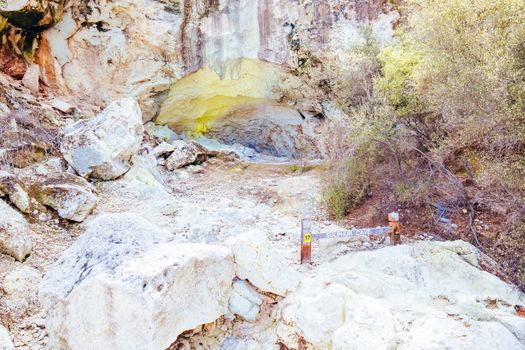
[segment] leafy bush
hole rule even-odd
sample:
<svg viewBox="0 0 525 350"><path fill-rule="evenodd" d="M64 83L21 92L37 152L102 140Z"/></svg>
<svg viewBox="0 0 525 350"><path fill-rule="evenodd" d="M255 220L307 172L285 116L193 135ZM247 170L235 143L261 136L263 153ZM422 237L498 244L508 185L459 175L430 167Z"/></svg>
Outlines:
<svg viewBox="0 0 525 350"><path fill-rule="evenodd" d="M365 164L355 157L348 160L335 163L333 168L325 182L323 196L329 212L338 220L344 218L349 212L352 209L362 202L369 192L370 185Z"/></svg>

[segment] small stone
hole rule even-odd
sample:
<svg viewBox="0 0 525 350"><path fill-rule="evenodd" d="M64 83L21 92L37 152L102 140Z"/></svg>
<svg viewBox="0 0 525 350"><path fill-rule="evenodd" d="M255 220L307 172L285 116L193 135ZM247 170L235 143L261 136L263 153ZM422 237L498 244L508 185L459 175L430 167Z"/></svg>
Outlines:
<svg viewBox="0 0 525 350"><path fill-rule="evenodd" d="M174 152L175 148L175 146L166 142L163 142L160 144L151 151L151 154L158 158L164 156L169 155Z"/></svg>
<svg viewBox="0 0 525 350"><path fill-rule="evenodd" d="M71 113L74 111L75 107L64 101L60 99L56 98L54 98L51 102L51 107L64 113Z"/></svg>
<svg viewBox="0 0 525 350"><path fill-rule="evenodd" d="M39 65L35 64L31 65L30 65L26 71L22 80L22 84L26 87L36 96L39 92L39 81L40 69Z"/></svg>
<svg viewBox="0 0 525 350"><path fill-rule="evenodd" d="M36 318L38 319L34 319L34 321L33 321L36 326L41 329L45 329L45 319L41 318Z"/></svg>
<svg viewBox="0 0 525 350"><path fill-rule="evenodd" d="M0 113L1 113L5 115L8 115L6 114L10 113L10 111L9 107L5 104L0 102Z"/></svg>
<svg viewBox="0 0 525 350"><path fill-rule="evenodd" d="M17 211L2 200L0 200L0 251L9 254L19 261L23 261L30 253L32 248L32 244L29 232L29 227L24 217Z"/></svg>
<svg viewBox="0 0 525 350"><path fill-rule="evenodd" d="M186 142L181 140L177 140L172 144L175 148L174 152L170 156L167 160L166 166L168 170L172 171L189 165L193 165L200 164L207 160L208 156L207 155L209 151L201 145L195 142Z"/></svg>
<svg viewBox="0 0 525 350"><path fill-rule="evenodd" d="M22 299L28 302L36 299L38 288L41 278L40 272L34 268L25 265L21 265L6 275L3 282L3 288L9 299L14 300Z"/></svg>

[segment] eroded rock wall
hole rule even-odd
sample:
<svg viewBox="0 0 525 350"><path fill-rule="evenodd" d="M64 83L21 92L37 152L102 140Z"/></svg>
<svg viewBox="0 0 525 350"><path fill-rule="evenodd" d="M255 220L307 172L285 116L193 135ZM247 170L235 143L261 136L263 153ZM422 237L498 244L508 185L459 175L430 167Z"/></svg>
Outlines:
<svg viewBox="0 0 525 350"><path fill-rule="evenodd" d="M34 93L43 92L57 95L90 114L95 114L115 100L124 97L136 97L142 110L143 122L155 119L157 123L170 125L174 129L199 135L217 127L217 121L242 114L249 110L260 111L261 104L271 106L300 91L302 101L289 104L291 114L299 113L306 120L320 113L319 97L311 87L302 85L293 70L303 63L305 52L322 58L328 64L333 60L344 66L343 56L351 47L365 42L364 27L381 43L390 40L397 15L384 0L316 0L103 0L87 0L78 2L59 2L60 16L51 17L45 31L33 38L32 54L23 54L17 35L28 28L22 27L9 29L9 39L0 51L0 69L18 79L27 78ZM264 122L255 122L265 129L266 119L279 119L279 115L264 115ZM247 120L262 118L260 112L247 115ZM235 135L220 135L219 139L238 139ZM306 143L320 144L315 138L309 138ZM25 77L27 67L31 67L32 76ZM269 150L271 154L280 155L282 150ZM39 64L39 71L35 70L33 63ZM308 129L309 125L298 125L302 129ZM248 146L261 140L242 144ZM313 150L312 155L323 153Z"/></svg>
<svg viewBox="0 0 525 350"><path fill-rule="evenodd" d="M381 0L361 1L325 0L321 1L301 0L201 0L197 1L179 0L119 0L90 0L71 4L64 14L60 23L44 34L51 47L51 53L58 63L67 89L76 96L88 103L102 105L123 95L139 96L146 111L145 118L152 118L158 111L159 105L164 97L162 93L172 83L204 67L210 68L221 76L228 70L233 60L246 59L265 61L286 69L297 65L294 52L301 46L317 52L327 52L335 57L344 53L350 46L361 41L360 28L364 25L370 25L379 40L386 40L392 36L392 22L396 17Z"/></svg>

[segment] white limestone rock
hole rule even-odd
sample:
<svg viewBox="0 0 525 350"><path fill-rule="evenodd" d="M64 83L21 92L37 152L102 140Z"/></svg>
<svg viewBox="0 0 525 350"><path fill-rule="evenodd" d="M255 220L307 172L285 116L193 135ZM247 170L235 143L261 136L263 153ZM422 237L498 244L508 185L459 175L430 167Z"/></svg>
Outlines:
<svg viewBox="0 0 525 350"><path fill-rule="evenodd" d="M199 164L205 161L207 157L208 150L199 144L193 141L188 142L181 140L177 140L173 142L174 149L170 156L167 158L166 165L167 169L171 171L178 169L191 164Z"/></svg>
<svg viewBox="0 0 525 350"><path fill-rule="evenodd" d="M288 292L295 290L297 287L301 278L299 273L289 266L288 262L279 254L267 239L263 233L259 231L249 231L238 236L229 239L225 242L233 251L235 257L236 267L236 275L241 279L246 279L260 290L282 296L286 296Z"/></svg>
<svg viewBox="0 0 525 350"><path fill-rule="evenodd" d="M39 293L44 306L50 308L60 300L65 299L70 292L78 285L102 272L115 270L127 258L143 253L157 244L167 242L171 239L170 235L153 224L134 213L117 213L115 214L105 214L97 216L87 222L85 231L68 250L64 252L58 261L48 272L42 281Z"/></svg>
<svg viewBox="0 0 525 350"><path fill-rule="evenodd" d="M0 325L0 350L13 350L15 349L10 337L10 335L7 329Z"/></svg>
<svg viewBox="0 0 525 350"><path fill-rule="evenodd" d="M130 159L139 149L143 135L143 129L141 111L136 101L130 98L123 98L112 103L101 113L91 119L75 123L65 129L60 149L67 162L83 177L91 177L106 180L114 179L124 174L130 167Z"/></svg>
<svg viewBox="0 0 525 350"><path fill-rule="evenodd" d="M40 288L40 298L47 312L46 329L49 334L49 349L128 349L163 350L176 340L177 336L184 331L215 320L227 312L234 270L233 256L229 248L199 244L179 244L171 241L170 235L133 214L110 214L99 217L88 223L87 230L60 259L45 277Z"/></svg>
<svg viewBox="0 0 525 350"><path fill-rule="evenodd" d="M235 280L233 283L233 292L229 300L229 310L234 314L238 315L242 317L246 320L251 322L255 321L260 310L260 305L262 304L262 300L257 293L246 281L242 280Z"/></svg>
<svg viewBox="0 0 525 350"><path fill-rule="evenodd" d="M22 301L26 303L36 300L38 291L38 287L42 277L39 271L32 267L25 265L21 265L16 268L5 276L2 286L6 294L8 299L16 301Z"/></svg>
<svg viewBox="0 0 525 350"><path fill-rule="evenodd" d="M30 253L32 248L32 243L30 238L28 225L24 217L2 200L0 200L0 252L5 253L12 256L19 261L23 261Z"/></svg>
<svg viewBox="0 0 525 350"><path fill-rule="evenodd" d="M405 245L370 251L349 254L314 270L311 278L304 278L298 290L287 297L282 306L282 325L278 328L280 340L291 349L298 349L298 339L303 339L315 348L350 349L372 348L377 349L395 348L408 350L425 349L522 349L525 345L525 319L516 316L512 306L525 303L525 296L515 287L508 285L493 275L479 269L480 253L468 243L458 242L420 242L410 246Z"/></svg>
<svg viewBox="0 0 525 350"><path fill-rule="evenodd" d="M29 213L30 209L30 199L28 194L22 184L15 175L9 173L5 171L0 171L0 197L8 196L11 203L17 207L21 211L25 213Z"/></svg>

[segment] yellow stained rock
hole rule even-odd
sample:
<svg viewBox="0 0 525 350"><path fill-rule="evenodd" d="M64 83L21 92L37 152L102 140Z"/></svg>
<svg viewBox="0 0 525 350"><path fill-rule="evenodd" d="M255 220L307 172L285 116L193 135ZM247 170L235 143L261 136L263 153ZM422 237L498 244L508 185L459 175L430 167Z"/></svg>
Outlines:
<svg viewBox="0 0 525 350"><path fill-rule="evenodd" d="M272 103L279 98L281 89L299 85L299 80L276 65L253 59L240 59L225 64L224 74L222 77L210 68L204 68L181 79L172 86L167 100L163 103L160 113L155 121L160 124L167 124L199 134L205 133L211 123L241 106L257 104Z"/></svg>

